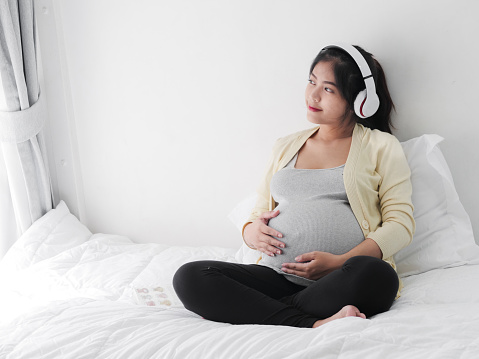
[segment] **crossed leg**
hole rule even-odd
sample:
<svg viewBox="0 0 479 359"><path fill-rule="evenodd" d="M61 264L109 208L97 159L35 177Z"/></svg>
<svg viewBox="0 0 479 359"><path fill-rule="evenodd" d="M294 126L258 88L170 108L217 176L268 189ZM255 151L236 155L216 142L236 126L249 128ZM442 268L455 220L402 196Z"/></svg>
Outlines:
<svg viewBox="0 0 479 359"><path fill-rule="evenodd" d="M200 261L188 263L181 267L175 275L173 283L176 291L186 308L202 316L207 319L235 324L260 324L283 325L302 327L316 327L332 320L349 316L368 317L388 310L394 300L399 283L395 271L385 262L374 257L361 256L351 258L339 269L318 280L307 287L296 285L271 269L260 265L247 265L215 261Z"/></svg>

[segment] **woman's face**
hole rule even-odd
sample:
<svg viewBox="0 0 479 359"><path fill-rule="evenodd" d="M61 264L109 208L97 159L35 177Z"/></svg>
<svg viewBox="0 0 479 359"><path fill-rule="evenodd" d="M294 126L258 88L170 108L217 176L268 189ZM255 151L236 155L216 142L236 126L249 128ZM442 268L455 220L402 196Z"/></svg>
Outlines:
<svg viewBox="0 0 479 359"><path fill-rule="evenodd" d="M305 98L307 109L307 120L315 124L332 125L341 125L348 107L346 100L343 98L335 84L335 78L333 70L333 64L330 62L319 62L314 68L305 91Z"/></svg>

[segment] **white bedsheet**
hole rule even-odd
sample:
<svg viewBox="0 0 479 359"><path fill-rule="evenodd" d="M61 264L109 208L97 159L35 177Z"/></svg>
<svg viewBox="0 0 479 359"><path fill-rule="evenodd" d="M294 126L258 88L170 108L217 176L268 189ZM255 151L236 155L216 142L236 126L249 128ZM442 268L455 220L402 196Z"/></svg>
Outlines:
<svg viewBox="0 0 479 359"><path fill-rule="evenodd" d="M316 329L253 325L232 325L207 321L177 305L166 307L151 307L137 304L133 295L135 288L158 286L169 287L175 270L185 262L198 259L213 259L234 261L235 250L215 247L194 248L135 244L125 237L102 234L92 235L68 213L66 207L59 206L33 226L20 240L0 265L0 358L259 358L479 358L479 288L476 284L479 277L479 265L468 265L438 270L403 278L405 289L389 312L378 315L370 319L346 318L334 321Z"/></svg>

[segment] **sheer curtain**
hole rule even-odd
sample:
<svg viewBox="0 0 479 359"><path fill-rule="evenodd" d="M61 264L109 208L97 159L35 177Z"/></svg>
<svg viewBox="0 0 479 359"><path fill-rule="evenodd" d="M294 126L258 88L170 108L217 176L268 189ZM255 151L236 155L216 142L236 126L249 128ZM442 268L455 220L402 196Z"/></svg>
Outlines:
<svg viewBox="0 0 479 359"><path fill-rule="evenodd" d="M27 230L32 223L52 208L52 197L45 146L41 132L46 116L44 96L41 97L37 71L37 60L33 0L0 0L0 259L20 235Z"/></svg>

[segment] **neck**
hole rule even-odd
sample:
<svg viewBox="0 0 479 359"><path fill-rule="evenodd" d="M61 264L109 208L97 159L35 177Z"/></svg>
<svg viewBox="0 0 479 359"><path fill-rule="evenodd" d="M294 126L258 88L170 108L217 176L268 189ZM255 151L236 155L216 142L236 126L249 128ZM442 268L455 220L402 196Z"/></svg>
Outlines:
<svg viewBox="0 0 479 359"><path fill-rule="evenodd" d="M353 133L355 125L355 122L350 122L344 126L322 125L321 124L320 129L316 134L318 139L320 139L323 141L332 141L339 140L351 137Z"/></svg>

